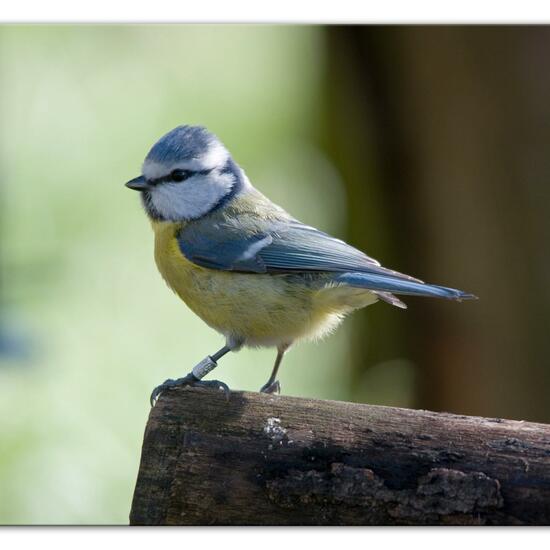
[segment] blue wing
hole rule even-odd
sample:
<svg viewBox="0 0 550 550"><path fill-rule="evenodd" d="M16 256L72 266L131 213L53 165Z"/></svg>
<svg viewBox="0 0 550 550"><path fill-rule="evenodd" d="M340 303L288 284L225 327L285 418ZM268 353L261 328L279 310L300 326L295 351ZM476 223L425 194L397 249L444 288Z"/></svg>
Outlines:
<svg viewBox="0 0 550 550"><path fill-rule="evenodd" d="M344 242L318 230L291 219L265 223L254 231L246 233L239 224L233 222L215 224L211 227L186 226L180 232L178 238L180 249L187 259L200 266L220 270L254 273L305 273L310 272L335 273L334 282L372 290L386 301L399 305L389 293L435 296L453 299L465 299L473 296L454 289L425 284L418 279L383 267L375 260Z"/></svg>
<svg viewBox="0 0 550 550"><path fill-rule="evenodd" d="M344 242L318 230L294 220L285 220L271 223L269 228L247 234L235 224L218 224L212 229L200 231L189 225L180 231L178 240L180 249L187 259L203 267L222 270L259 273L328 272L343 273L350 272L375 273L394 276L401 279L422 282L417 279L380 266L379 262Z"/></svg>

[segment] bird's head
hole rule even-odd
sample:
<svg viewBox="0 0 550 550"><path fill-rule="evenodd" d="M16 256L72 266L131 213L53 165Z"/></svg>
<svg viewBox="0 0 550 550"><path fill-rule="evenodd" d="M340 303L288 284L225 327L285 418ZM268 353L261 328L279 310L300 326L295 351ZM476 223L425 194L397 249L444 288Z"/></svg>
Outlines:
<svg viewBox="0 0 550 550"><path fill-rule="evenodd" d="M176 221L197 219L220 207L244 188L248 183L243 173L219 139L203 127L185 125L176 127L157 141L147 155L142 167L142 175L127 182L126 187L141 192L145 210L152 219L164 221Z"/></svg>

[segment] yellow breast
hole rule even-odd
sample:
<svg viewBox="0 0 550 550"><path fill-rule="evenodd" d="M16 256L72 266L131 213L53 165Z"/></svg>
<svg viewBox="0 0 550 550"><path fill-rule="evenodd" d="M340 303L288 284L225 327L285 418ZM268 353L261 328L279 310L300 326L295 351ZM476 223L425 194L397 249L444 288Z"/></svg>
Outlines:
<svg viewBox="0 0 550 550"><path fill-rule="evenodd" d="M155 260L160 272L170 288L200 317L210 326L226 336L238 337L246 340L247 345L258 346L271 346L306 338L317 338L333 329L350 308L335 308L326 300L323 293L284 275L252 274L229 272L203 268L187 260L180 251L176 236L183 224L168 222L153 222L155 237Z"/></svg>

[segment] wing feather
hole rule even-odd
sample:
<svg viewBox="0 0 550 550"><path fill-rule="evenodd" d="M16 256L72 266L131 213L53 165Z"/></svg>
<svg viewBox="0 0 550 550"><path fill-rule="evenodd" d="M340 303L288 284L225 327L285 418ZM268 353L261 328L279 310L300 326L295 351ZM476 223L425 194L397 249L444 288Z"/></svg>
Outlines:
<svg viewBox="0 0 550 550"><path fill-rule="evenodd" d="M332 272L337 273L355 272L360 273L373 273L392 276L400 279L418 282L422 281L406 275L380 266L379 262L341 240L292 219L261 224L260 228L256 219L256 230L248 234L243 228L248 224L230 221L215 224L211 227L203 226L199 228L191 225L184 227L180 232L178 238L180 249L186 258L200 266L219 270L260 273Z"/></svg>

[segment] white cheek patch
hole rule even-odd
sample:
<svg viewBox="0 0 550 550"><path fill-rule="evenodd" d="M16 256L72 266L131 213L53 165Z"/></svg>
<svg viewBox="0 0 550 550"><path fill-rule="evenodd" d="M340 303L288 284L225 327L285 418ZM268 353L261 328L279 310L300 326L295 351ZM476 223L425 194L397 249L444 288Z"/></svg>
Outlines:
<svg viewBox="0 0 550 550"><path fill-rule="evenodd" d="M226 196L230 193L235 183L234 176L229 173L225 174L196 175L180 183L162 183L150 191L151 201L156 210L166 219L173 221L195 219L206 214Z"/></svg>

